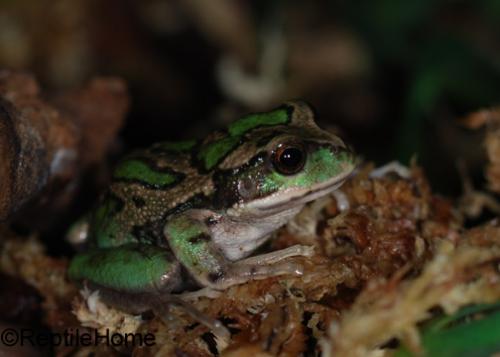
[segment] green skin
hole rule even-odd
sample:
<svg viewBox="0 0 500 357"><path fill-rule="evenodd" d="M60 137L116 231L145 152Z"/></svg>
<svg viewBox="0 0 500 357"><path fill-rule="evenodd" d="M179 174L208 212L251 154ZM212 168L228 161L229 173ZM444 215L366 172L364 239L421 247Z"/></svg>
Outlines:
<svg viewBox="0 0 500 357"><path fill-rule="evenodd" d="M309 255L311 251L299 246L250 258L245 258L268 239L272 232L287 222L309 201L331 192L345 180L355 167L355 158L341 139L315 126L312 108L301 102L290 102L270 112L248 115L231 124L227 129L214 133L205 140L161 143L129 155L116 166L110 187L86 222L89 250L74 256L69 268L69 278L78 281L86 281L99 289L132 295L137 294L159 297L182 291L188 286L208 287L220 290L232 285L281 274L300 274L300 266L291 262L289 256ZM277 162L281 148L299 147L303 155L302 163L293 167L292 173L283 171ZM69 233L82 235L82 231Z"/></svg>

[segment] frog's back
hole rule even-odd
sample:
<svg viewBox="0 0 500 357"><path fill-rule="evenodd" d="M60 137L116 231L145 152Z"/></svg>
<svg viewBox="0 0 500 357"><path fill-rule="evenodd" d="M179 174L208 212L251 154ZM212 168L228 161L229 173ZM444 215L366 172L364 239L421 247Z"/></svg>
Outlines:
<svg viewBox="0 0 500 357"><path fill-rule="evenodd" d="M261 149L266 147L267 143L289 126L292 117L291 112L296 111L298 120L309 120L310 110L300 103L289 103L270 112L249 114L233 122L225 129L214 132L201 141L165 142L156 144L147 149L135 152L120 162L114 171L112 184L91 217L89 233L91 241L101 247L117 246L131 242L142 242L160 245L165 242L162 232L166 219L191 207L222 210L235 204L240 199L234 180L230 180L239 169L251 163ZM298 127L291 130L303 130Z"/></svg>
<svg viewBox="0 0 500 357"><path fill-rule="evenodd" d="M162 233L164 222L170 215L189 208L205 204L211 190L211 181L208 174L201 173L192 164L192 159L196 144L193 140L181 142L165 142L156 144L147 149L136 151L119 162L113 173L112 182L91 216L89 232L91 241L99 247L110 247L135 242L159 244L163 241Z"/></svg>

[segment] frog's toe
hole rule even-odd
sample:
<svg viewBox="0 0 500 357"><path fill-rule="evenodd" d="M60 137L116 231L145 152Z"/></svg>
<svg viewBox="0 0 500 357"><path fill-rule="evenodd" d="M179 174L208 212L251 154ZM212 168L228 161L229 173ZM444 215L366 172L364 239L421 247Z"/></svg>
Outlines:
<svg viewBox="0 0 500 357"><path fill-rule="evenodd" d="M231 336L231 334L229 330L223 325L221 321L217 320L213 320L213 325L211 326L206 326L211 329L215 336L219 338L221 341L221 343L223 343L227 345L230 340Z"/></svg>
<svg viewBox="0 0 500 357"><path fill-rule="evenodd" d="M303 265L298 263L292 262L284 262L286 263L277 264L275 268L276 268L276 275L289 275L302 276L304 273L304 269Z"/></svg>
<svg viewBox="0 0 500 357"><path fill-rule="evenodd" d="M283 262L261 267L252 269L251 277L254 279L264 279L270 277L284 275L289 275L302 276L304 273L304 268L302 264L294 262Z"/></svg>
<svg viewBox="0 0 500 357"><path fill-rule="evenodd" d="M300 249L297 255L300 256L310 257L314 255L314 252L315 248L313 245L309 246L303 245L299 245Z"/></svg>

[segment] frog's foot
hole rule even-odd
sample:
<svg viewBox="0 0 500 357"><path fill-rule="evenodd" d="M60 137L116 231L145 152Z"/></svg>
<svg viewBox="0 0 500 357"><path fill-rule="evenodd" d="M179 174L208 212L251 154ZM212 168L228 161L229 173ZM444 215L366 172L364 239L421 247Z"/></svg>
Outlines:
<svg viewBox="0 0 500 357"><path fill-rule="evenodd" d="M370 174L370 178L380 178L384 176L388 173L390 172L394 172L402 178L407 179L411 177L411 173L409 168L400 163L396 161L393 161L373 170Z"/></svg>
<svg viewBox="0 0 500 357"><path fill-rule="evenodd" d="M256 256L244 259L235 264L248 265L265 265L274 264L288 258L296 256L302 256L309 257L314 254L314 246L299 245L295 245L280 250Z"/></svg>
<svg viewBox="0 0 500 357"><path fill-rule="evenodd" d="M179 294L178 295L182 300L187 301L195 301L201 298L205 298L214 299L220 297L221 293L221 291L215 290L211 288L207 287L203 288L195 291L187 292Z"/></svg>
<svg viewBox="0 0 500 357"><path fill-rule="evenodd" d="M231 335L229 331L219 320L211 318L198 310L191 304L182 300L182 298L172 295L167 295L159 299L158 304L153 308L153 312L156 314L166 323L171 319L171 315L169 311L169 306L172 305L177 306L180 308L195 320L201 324L209 328L216 337L221 340L220 342L227 345L230 341Z"/></svg>
<svg viewBox="0 0 500 357"><path fill-rule="evenodd" d="M259 280L282 275L292 275L299 276L303 275L304 269L301 264L293 262L284 262L268 265L247 264L249 262L240 261L228 265L221 271L209 275L206 284L212 288L218 290L223 290L234 285L242 284L252 280Z"/></svg>
<svg viewBox="0 0 500 357"><path fill-rule="evenodd" d="M210 285L215 289L224 289L230 286L244 283L250 280L258 280L281 275L292 275L299 276L303 275L304 270L302 265L298 263L284 261L285 259L296 256L302 256L309 257L314 254L314 246L295 245L284 249L252 257L227 265L225 269L212 277L212 281Z"/></svg>

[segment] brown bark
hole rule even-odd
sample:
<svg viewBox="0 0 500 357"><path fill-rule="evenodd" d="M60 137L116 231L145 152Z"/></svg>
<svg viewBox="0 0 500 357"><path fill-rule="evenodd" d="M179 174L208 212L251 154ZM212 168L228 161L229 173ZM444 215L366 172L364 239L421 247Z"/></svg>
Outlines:
<svg viewBox="0 0 500 357"><path fill-rule="evenodd" d="M125 85L118 79L102 79L94 80L85 88L59 97L58 104L52 105L42 98L38 84L32 76L24 73L5 71L0 72L0 220L5 220L44 189L56 182L61 193L67 184L77 177L85 167L103 158L122 123L128 103Z"/></svg>

